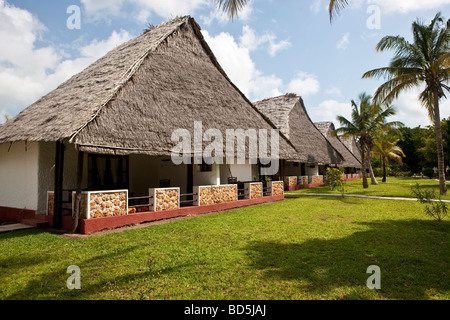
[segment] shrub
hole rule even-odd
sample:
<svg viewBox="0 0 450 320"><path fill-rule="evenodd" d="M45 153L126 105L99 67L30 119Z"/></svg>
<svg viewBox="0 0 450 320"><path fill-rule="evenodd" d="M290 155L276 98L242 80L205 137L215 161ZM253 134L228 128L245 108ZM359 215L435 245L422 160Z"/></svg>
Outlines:
<svg viewBox="0 0 450 320"><path fill-rule="evenodd" d="M402 177L411 177L413 176L413 172L411 171L406 171L404 172L399 172L397 175L397 176Z"/></svg>
<svg viewBox="0 0 450 320"><path fill-rule="evenodd" d="M411 188L413 195L417 198L420 203L425 204L425 213L429 216L433 218L437 221L441 223L444 218L448 215L448 207L447 203L442 201L440 196L437 195L435 190L421 190L419 183L415 183L417 184Z"/></svg>
<svg viewBox="0 0 450 320"><path fill-rule="evenodd" d="M343 195L344 191L344 183L345 179L343 175L344 173L344 169L342 168L327 168L326 173L326 180L332 191L335 188L340 188Z"/></svg>
<svg viewBox="0 0 450 320"><path fill-rule="evenodd" d="M424 168L423 171L423 175L431 178L432 177L434 176L434 172L433 168Z"/></svg>

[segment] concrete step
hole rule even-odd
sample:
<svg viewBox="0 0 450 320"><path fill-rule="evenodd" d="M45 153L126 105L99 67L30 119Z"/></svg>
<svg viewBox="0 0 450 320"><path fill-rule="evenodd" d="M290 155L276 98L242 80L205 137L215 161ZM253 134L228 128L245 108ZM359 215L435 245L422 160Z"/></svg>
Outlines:
<svg viewBox="0 0 450 320"><path fill-rule="evenodd" d="M37 218L33 219L25 219L21 220L21 223L31 226L32 226L39 229L40 228L44 228L49 227L49 223L45 220L41 219L36 219Z"/></svg>

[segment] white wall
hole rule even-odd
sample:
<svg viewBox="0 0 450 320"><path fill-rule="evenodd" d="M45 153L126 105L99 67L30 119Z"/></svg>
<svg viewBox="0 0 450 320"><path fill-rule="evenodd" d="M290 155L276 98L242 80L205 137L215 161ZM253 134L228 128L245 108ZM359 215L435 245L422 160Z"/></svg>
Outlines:
<svg viewBox="0 0 450 320"><path fill-rule="evenodd" d="M130 190L133 194L133 196L144 196L148 195L148 188L158 188L160 180L169 179L172 187L181 187L181 193L187 193L187 166L183 164L178 166L174 164L169 157L152 157L144 155L130 155L129 159L130 173Z"/></svg>
<svg viewBox="0 0 450 320"><path fill-rule="evenodd" d="M309 164L306 164L306 176L317 176L319 172L319 167L316 163L316 165Z"/></svg>
<svg viewBox="0 0 450 320"><path fill-rule="evenodd" d="M258 165L253 165L248 163L246 164L225 164L221 165L221 184L228 184L228 177L237 177L237 181L242 181L240 182L249 181L254 181L253 176L259 176L258 169Z"/></svg>
<svg viewBox="0 0 450 320"><path fill-rule="evenodd" d="M33 210L37 210L38 206L38 163L39 147L38 143L27 143L27 148L25 148L25 142L19 142L11 144L0 144L0 206Z"/></svg>
<svg viewBox="0 0 450 320"><path fill-rule="evenodd" d="M201 172L200 170L200 166L194 164L193 181L193 185L196 186L200 186L217 185L218 180L218 178L220 182L220 176L222 169L220 165L219 166L215 164L212 165L212 171L208 172Z"/></svg>

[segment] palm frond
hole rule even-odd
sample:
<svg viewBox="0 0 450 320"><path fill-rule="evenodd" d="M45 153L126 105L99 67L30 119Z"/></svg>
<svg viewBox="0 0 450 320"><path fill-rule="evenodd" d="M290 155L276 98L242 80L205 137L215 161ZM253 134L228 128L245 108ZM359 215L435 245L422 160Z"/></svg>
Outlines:
<svg viewBox="0 0 450 320"><path fill-rule="evenodd" d="M348 4L348 0L330 0L328 11L329 10L330 23L332 20L335 14L339 14L343 8L344 9Z"/></svg>
<svg viewBox="0 0 450 320"><path fill-rule="evenodd" d="M239 13L248 2L250 0L215 0L218 6L218 7L222 9L222 11L226 12L231 19L233 20L237 17Z"/></svg>

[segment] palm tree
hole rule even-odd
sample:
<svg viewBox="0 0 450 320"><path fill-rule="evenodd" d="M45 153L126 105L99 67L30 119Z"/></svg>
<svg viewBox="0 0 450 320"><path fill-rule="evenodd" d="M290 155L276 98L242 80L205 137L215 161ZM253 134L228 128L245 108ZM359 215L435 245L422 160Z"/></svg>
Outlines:
<svg viewBox="0 0 450 320"><path fill-rule="evenodd" d="M419 99L423 106L427 108L430 119L434 123L436 134L440 188L440 194L446 194L444 154L440 118L439 100L445 96L444 90L450 91L450 87L446 84L450 78L450 20L445 24L442 16L439 12L428 26L418 20L412 24L413 38L413 44L399 36L385 36L376 46L376 51L395 50L395 55L388 67L380 68L369 71L364 74L362 78L375 78L384 77L388 80L379 87L375 94L375 100L379 102L389 102L398 97L401 92L425 84L425 90L420 94Z"/></svg>
<svg viewBox="0 0 450 320"><path fill-rule="evenodd" d="M361 159L363 178L363 187L368 189L367 174L367 169L369 170L372 184L377 184L371 165L371 153L376 137L383 132L396 129L404 124L397 122L387 122L386 119L390 116L394 115L395 111L394 107L390 106L383 108L379 105L374 103L372 97L366 93L359 94L359 104L352 99L351 104L352 108L351 121L342 116L338 116L337 119L340 123L340 128L336 129L336 134L343 134L344 138L353 137L358 143L361 155Z"/></svg>
<svg viewBox="0 0 450 320"><path fill-rule="evenodd" d="M373 145L372 154L380 157L382 161L383 175L382 182L386 182L386 164L389 160L393 160L401 164L402 164L402 157L406 157L403 151L397 144L399 140L397 135L390 132L385 132L376 138Z"/></svg>
<svg viewBox="0 0 450 320"><path fill-rule="evenodd" d="M241 11L244 6L250 1L248 0L215 0L219 7L225 12L233 19L238 16L239 11ZM338 14L348 4L348 0L330 0L329 6L329 10L330 22L332 19L334 14Z"/></svg>

